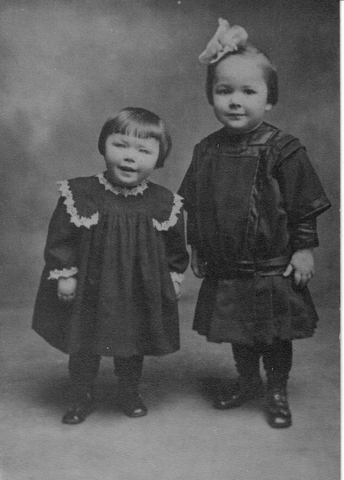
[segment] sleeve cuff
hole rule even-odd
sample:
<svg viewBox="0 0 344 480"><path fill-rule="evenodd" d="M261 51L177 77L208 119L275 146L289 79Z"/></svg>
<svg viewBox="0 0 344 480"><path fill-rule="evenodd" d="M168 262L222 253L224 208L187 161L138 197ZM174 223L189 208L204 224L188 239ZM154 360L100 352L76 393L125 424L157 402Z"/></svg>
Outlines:
<svg viewBox="0 0 344 480"><path fill-rule="evenodd" d="M69 269L55 270L50 271L50 276L49 274L48 280L57 280L62 277L67 278L71 277L77 274L79 272L78 271L77 267L73 267Z"/></svg>
<svg viewBox="0 0 344 480"><path fill-rule="evenodd" d="M299 223L295 226L291 236L291 243L293 251L304 249L317 247L319 244L316 227L316 218L314 217Z"/></svg>
<svg viewBox="0 0 344 480"><path fill-rule="evenodd" d="M184 274L182 274L175 272L170 272L172 281L177 283L180 284L181 284L184 279Z"/></svg>

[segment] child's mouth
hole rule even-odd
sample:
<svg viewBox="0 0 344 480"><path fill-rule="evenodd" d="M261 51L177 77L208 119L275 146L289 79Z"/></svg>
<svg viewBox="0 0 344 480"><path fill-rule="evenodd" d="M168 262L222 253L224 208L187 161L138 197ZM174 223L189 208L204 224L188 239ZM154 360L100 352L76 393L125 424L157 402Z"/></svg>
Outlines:
<svg viewBox="0 0 344 480"><path fill-rule="evenodd" d="M120 170L127 172L136 172L136 170L130 167L124 166L118 168L120 168Z"/></svg>

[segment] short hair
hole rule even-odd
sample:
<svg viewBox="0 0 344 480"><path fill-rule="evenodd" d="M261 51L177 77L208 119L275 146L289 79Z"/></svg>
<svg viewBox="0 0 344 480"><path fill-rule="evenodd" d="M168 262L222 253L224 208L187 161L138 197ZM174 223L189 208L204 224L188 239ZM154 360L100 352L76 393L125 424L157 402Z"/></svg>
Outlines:
<svg viewBox="0 0 344 480"><path fill-rule="evenodd" d="M217 66L225 59L233 55L254 56L262 58L262 62L260 62L266 82L268 91L267 102L272 105L276 104L278 100L278 78L276 69L267 55L252 45L248 44L247 46L239 47L237 51L229 52L222 57L216 63L208 64L206 84L206 92L207 98L210 104L213 105L213 85Z"/></svg>
<svg viewBox="0 0 344 480"><path fill-rule="evenodd" d="M113 116L109 117L102 127L98 142L98 148L101 155L105 156L105 146L107 138L111 135L115 133L126 135L132 135L142 139L151 138L156 139L159 143L159 154L155 168L160 168L162 167L172 148L172 142L165 123L159 116L143 108L135 107L126 107Z"/></svg>

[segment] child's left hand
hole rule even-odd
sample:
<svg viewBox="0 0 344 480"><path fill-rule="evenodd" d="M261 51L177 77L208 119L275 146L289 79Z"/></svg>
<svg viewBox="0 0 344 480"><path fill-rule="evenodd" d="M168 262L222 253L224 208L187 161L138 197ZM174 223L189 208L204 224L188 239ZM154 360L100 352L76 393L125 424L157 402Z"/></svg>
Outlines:
<svg viewBox="0 0 344 480"><path fill-rule="evenodd" d="M312 249L302 249L304 250L299 250L294 253L287 268L283 274L284 277L287 277L294 271L295 284L302 288L306 286L309 281L310 281L314 274L314 260L313 253Z"/></svg>
<svg viewBox="0 0 344 480"><path fill-rule="evenodd" d="M173 281L173 285L175 290L176 297L178 301L180 300L181 292L180 283L176 281Z"/></svg>

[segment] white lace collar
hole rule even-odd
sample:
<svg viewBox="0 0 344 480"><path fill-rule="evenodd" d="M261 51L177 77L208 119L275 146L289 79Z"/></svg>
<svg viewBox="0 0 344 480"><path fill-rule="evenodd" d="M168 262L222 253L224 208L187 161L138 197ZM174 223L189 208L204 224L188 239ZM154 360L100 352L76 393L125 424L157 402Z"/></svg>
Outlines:
<svg viewBox="0 0 344 480"><path fill-rule="evenodd" d="M105 189L108 190L117 195L122 195L126 197L131 195L136 196L139 194L143 195L144 189L145 191L148 187L148 182L146 179L144 180L139 184L134 187L130 188L126 187L115 186L108 181L105 176L104 173L101 173L96 175L96 176L101 184L104 185Z"/></svg>

